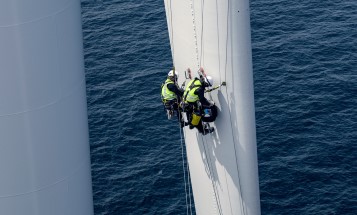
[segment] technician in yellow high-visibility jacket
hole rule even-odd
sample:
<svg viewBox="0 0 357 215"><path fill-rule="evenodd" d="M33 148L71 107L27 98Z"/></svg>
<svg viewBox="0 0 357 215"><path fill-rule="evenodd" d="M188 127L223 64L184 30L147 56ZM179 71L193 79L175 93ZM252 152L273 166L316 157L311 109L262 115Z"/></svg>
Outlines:
<svg viewBox="0 0 357 215"><path fill-rule="evenodd" d="M176 100L176 102L183 96L184 90L180 88L177 84L177 81L178 75L176 71L171 70L168 74L167 78L162 87L161 93L162 99L164 103L169 101L173 101Z"/></svg>
<svg viewBox="0 0 357 215"><path fill-rule="evenodd" d="M180 119L179 106L179 102L180 102L184 92L184 90L178 86L177 81L178 77L178 73L175 71L171 70L168 74L166 81L163 84L161 89L161 93L162 101L164 105L166 110L172 111L176 111L178 117L181 123L181 126L184 126L184 122Z"/></svg>
<svg viewBox="0 0 357 215"><path fill-rule="evenodd" d="M200 133L206 134L214 131L214 128L203 128L202 121L202 107L209 107L213 105L204 97L205 88L208 87L213 86L213 79L209 76L200 78L196 78L192 80L188 83L184 93L183 98L184 102L187 106L186 110L189 118L190 128L196 127Z"/></svg>

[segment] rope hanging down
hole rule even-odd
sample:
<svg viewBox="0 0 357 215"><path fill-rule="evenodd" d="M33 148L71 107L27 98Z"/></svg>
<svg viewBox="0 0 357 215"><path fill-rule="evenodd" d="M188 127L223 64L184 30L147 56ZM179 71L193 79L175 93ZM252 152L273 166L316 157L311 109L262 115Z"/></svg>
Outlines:
<svg viewBox="0 0 357 215"><path fill-rule="evenodd" d="M192 215L191 197L190 188L190 183L189 181L190 179L188 163L187 161L187 169L188 173L186 182L186 173L184 151L186 147L185 148L185 144L183 140L183 128L182 130L180 119L181 121L181 116L180 111L178 111L179 117L180 138L181 146L181 152L182 162L184 177L185 194L186 206L187 214L189 214L189 210L190 210L190 214ZM188 180L188 186L186 185L187 183ZM187 190L188 188L188 192L187 194ZM188 203L189 201L189 205ZM190 200L187 200L188 199Z"/></svg>

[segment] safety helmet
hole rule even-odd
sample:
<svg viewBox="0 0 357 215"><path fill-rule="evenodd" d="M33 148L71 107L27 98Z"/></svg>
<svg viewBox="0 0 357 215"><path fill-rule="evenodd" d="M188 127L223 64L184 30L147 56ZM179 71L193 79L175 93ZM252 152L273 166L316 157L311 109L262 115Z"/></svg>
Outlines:
<svg viewBox="0 0 357 215"><path fill-rule="evenodd" d="M168 77L172 77L176 76L176 79L178 77L178 73L175 71L171 70L168 74Z"/></svg>
<svg viewBox="0 0 357 215"><path fill-rule="evenodd" d="M213 86L213 78L210 76L206 76L204 80L206 86L210 87Z"/></svg>

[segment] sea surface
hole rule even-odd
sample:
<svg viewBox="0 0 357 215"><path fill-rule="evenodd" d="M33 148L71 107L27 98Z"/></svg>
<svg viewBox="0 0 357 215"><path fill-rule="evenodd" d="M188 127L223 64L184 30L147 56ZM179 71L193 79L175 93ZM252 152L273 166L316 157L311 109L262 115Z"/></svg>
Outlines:
<svg viewBox="0 0 357 215"><path fill-rule="evenodd" d="M251 18L256 117L261 207L262 215L357 215L357 0L251 0ZM187 214L180 134L176 122L167 120L160 99L160 86L172 64L171 53L163 0L82 0L83 31L89 119L94 207L96 215L181 215Z"/></svg>

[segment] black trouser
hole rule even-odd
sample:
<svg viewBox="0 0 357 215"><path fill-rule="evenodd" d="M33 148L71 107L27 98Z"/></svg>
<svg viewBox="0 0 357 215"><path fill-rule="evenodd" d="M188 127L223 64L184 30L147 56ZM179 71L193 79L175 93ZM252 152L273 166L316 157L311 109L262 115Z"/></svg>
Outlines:
<svg viewBox="0 0 357 215"><path fill-rule="evenodd" d="M199 125L195 126L201 134L202 132L203 134L204 129L203 126L202 119L201 119L198 124Z"/></svg>

